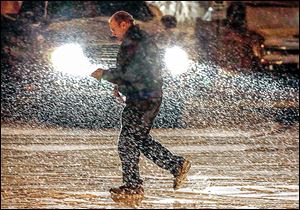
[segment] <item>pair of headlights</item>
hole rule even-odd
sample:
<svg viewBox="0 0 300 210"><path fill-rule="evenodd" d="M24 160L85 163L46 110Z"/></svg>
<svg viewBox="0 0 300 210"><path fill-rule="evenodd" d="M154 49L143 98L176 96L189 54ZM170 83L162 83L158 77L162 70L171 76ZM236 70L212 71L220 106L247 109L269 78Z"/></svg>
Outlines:
<svg viewBox="0 0 300 210"><path fill-rule="evenodd" d="M51 56L51 61L55 70L69 74L73 75L82 76L90 75L93 71L97 69L99 66L91 64L88 59L84 54L82 49L79 44L66 44L62 46L55 49ZM171 72L171 74L175 76L183 73L187 71L189 66L189 61L187 53L184 50L177 46L173 46L175 47L167 48L165 52L165 56L164 60L166 68Z"/></svg>

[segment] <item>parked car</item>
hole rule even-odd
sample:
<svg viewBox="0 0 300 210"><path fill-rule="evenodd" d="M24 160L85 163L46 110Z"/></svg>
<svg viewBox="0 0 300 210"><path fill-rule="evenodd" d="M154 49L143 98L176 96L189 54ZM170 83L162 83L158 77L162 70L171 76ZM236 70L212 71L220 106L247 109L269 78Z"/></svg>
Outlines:
<svg viewBox="0 0 300 210"><path fill-rule="evenodd" d="M299 2L286 1L276 2L273 1L269 2L260 1L256 2L245 2L245 22L247 31L256 34L256 41L253 40L252 51L257 61L262 67L271 71L278 67L287 67L294 70L299 69Z"/></svg>
<svg viewBox="0 0 300 210"><path fill-rule="evenodd" d="M283 67L285 68L277 68L283 70L287 68L295 70L299 69L299 2L293 1L229 1L225 3L226 13L226 19L217 20L211 19L208 21L198 17L196 30L200 48L204 51L203 55L225 68L232 67L236 70L241 69L257 70L262 69L272 70L278 67ZM208 8L208 12L211 12L212 18L215 11L212 3L212 7Z"/></svg>

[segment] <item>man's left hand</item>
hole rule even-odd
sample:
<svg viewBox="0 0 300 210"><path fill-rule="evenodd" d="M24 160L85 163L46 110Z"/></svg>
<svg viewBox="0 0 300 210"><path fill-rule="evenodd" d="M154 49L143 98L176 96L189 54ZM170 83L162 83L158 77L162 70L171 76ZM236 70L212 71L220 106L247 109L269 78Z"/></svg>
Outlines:
<svg viewBox="0 0 300 210"><path fill-rule="evenodd" d="M118 101L124 103L124 100L120 94L118 88L117 84L114 88L113 93L114 96L116 97Z"/></svg>

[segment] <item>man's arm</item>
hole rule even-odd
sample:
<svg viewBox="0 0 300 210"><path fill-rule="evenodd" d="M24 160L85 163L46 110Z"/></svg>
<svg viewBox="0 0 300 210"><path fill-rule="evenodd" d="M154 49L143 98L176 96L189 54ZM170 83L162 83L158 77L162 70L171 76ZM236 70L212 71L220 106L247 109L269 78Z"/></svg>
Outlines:
<svg viewBox="0 0 300 210"><path fill-rule="evenodd" d="M110 82L118 85L122 85L123 83L123 81L118 74L118 69L114 69L114 68L108 70L104 70L104 69L99 68L93 72L90 76L91 76L98 80L104 79Z"/></svg>
<svg viewBox="0 0 300 210"><path fill-rule="evenodd" d="M136 43L127 43L126 46L121 45L117 58L116 68L111 68L108 70L98 69L90 75L99 80L102 78L112 83L119 85L124 85L125 80L127 79L125 73L123 73L128 71L127 67L129 66L133 59L134 55L136 52Z"/></svg>

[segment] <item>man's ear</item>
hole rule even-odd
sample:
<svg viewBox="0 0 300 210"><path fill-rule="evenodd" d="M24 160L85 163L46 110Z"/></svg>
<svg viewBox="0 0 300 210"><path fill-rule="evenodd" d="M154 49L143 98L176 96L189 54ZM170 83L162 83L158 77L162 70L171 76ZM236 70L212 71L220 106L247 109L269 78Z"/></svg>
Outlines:
<svg viewBox="0 0 300 210"><path fill-rule="evenodd" d="M127 27L127 22L123 21L122 21L120 25L121 28L124 29Z"/></svg>

